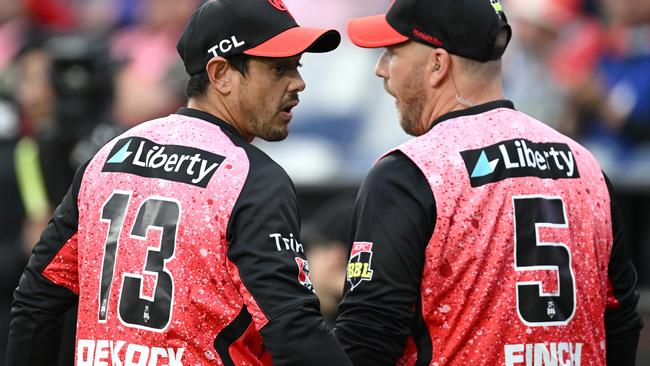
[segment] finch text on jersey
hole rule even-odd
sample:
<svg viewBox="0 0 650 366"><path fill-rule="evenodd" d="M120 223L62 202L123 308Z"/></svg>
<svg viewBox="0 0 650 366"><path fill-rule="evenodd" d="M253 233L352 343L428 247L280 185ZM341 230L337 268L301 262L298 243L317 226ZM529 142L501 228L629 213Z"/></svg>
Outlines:
<svg viewBox="0 0 650 366"><path fill-rule="evenodd" d="M537 177L545 179L580 178L574 155L569 146L563 143L536 143L522 138L500 142L496 144L478 149L464 151L460 153L465 163L468 172L472 187L476 187L510 178L521 177Z"/></svg>
<svg viewBox="0 0 650 366"><path fill-rule="evenodd" d="M133 137L120 140L115 144L102 170L104 172L123 172L151 178L156 178L180 182L198 186L205 188L218 166L224 161L225 157L192 147L176 145L160 145L150 140L138 137Z"/></svg>
<svg viewBox="0 0 650 366"><path fill-rule="evenodd" d="M521 344L512 344L504 346L505 362L505 366L516 366L520 365L531 366L581 366L581 360L582 343L558 342L551 342L549 343Z"/></svg>
<svg viewBox="0 0 650 366"><path fill-rule="evenodd" d="M170 366L183 366L182 358L185 348L157 347L151 347L135 344L128 344L124 341L79 339L77 344L76 357L78 366L157 366L161 361Z"/></svg>

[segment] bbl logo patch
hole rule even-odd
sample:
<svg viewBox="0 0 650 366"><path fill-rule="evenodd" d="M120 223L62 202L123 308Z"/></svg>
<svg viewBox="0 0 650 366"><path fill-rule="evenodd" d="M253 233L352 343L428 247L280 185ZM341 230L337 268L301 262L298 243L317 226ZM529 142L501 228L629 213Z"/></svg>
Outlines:
<svg viewBox="0 0 650 366"><path fill-rule="evenodd" d="M371 281L372 279L373 271L371 270L372 250L373 243L369 242L354 242L353 244L347 269L347 281L349 281L351 285L351 291L363 281Z"/></svg>
<svg viewBox="0 0 650 366"><path fill-rule="evenodd" d="M304 259L299 257L295 257L295 260L298 266L299 272L298 279L300 283L311 291L313 291L313 286L310 277L309 266L308 261Z"/></svg>

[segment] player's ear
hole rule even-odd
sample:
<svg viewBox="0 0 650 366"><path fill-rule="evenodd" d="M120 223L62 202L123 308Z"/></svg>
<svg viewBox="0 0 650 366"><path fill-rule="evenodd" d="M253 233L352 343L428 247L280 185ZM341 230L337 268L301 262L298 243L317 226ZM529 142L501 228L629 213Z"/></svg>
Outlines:
<svg viewBox="0 0 650 366"><path fill-rule="evenodd" d="M429 84L433 87L438 87L445 79L450 70L451 64L451 57L449 53L445 50L441 48L435 48L431 51L428 62L429 78Z"/></svg>
<svg viewBox="0 0 650 366"><path fill-rule="evenodd" d="M229 94L232 89L232 82L229 64L225 58L216 56L212 58L208 63L206 67L207 74L212 88L216 89L219 93L224 94Z"/></svg>

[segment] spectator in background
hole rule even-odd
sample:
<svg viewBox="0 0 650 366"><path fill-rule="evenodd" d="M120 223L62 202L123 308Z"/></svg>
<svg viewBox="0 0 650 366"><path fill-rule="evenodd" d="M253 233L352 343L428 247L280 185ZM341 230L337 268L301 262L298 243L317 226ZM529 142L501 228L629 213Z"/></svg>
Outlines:
<svg viewBox="0 0 650 366"><path fill-rule="evenodd" d="M17 100L25 119L26 131L30 131L39 148L38 161L44 176L48 199L55 206L64 196L77 168L87 160L107 141L118 134L112 115L113 91L113 65L106 45L92 37L71 34L58 36L49 36L45 34L35 37L26 44L16 61L17 69L17 77L21 82L17 84Z"/></svg>
<svg viewBox="0 0 650 366"><path fill-rule="evenodd" d="M650 0L601 0L600 3L605 21L606 31L601 38L602 48L592 75L583 79L570 90L571 101L581 113L580 126L581 139L585 145L591 149L600 161L605 171L609 172L613 180L625 177L636 177L647 182L647 173L650 162L650 106L647 102L650 96Z"/></svg>
<svg viewBox="0 0 650 366"><path fill-rule="evenodd" d="M38 0L24 0L25 5L33 21L37 24L48 27L49 29L59 31L64 31L72 29L76 24L76 15L70 0L50 0L46 1Z"/></svg>
<svg viewBox="0 0 650 366"><path fill-rule="evenodd" d="M504 59L504 81L506 92L517 104L519 109L556 128L561 124L567 113L567 107L564 92L556 79L548 76L549 60L561 38L566 24L575 18L570 4L563 0L532 0L526 1L512 0L503 4L509 11L512 26L515 31L511 45L512 51ZM547 103L539 103L540 99ZM547 106L553 104L553 109Z"/></svg>
<svg viewBox="0 0 650 366"><path fill-rule="evenodd" d="M20 146L21 165L32 171L29 185L24 186L21 196L31 200L23 206L27 211L26 221L23 226L23 233L22 240L25 254L29 253L33 245L38 239L42 230L46 224L52 207L46 190L36 141L53 132L54 94L50 81L50 69L51 59L43 47L43 37L37 33L33 33L22 48L15 61L15 78L21 82L16 83L15 98L22 121L22 130L25 136L17 136L21 142L16 146Z"/></svg>
<svg viewBox="0 0 650 366"><path fill-rule="evenodd" d="M23 250L22 237L22 228L28 213L19 182L19 175L29 176L29 169L19 169L20 162L25 160L25 154L19 148L19 120L18 109L10 99L0 96L0 228L0 289L0 366L5 364L7 340L12 294L27 259L27 253Z"/></svg>
<svg viewBox="0 0 650 366"><path fill-rule="evenodd" d="M113 51L116 57L126 61L126 65L117 76L116 85L116 114L119 120L129 127L139 121L150 119L156 116L172 113L181 106L184 100L183 87L186 79L182 66L178 61L175 48L178 35L183 28L184 23L198 3L198 0L142 0L138 13L140 22L131 27L118 31L113 37Z"/></svg>
<svg viewBox="0 0 650 366"><path fill-rule="evenodd" d="M602 32L598 43L600 47L595 68L589 69L589 75L571 89L571 101L580 112L578 123L579 140L592 151L612 180L619 188L618 193L626 224L626 230L631 244L630 248L639 272L639 283L647 286L650 281L650 271L645 264L650 260L650 251L647 244L650 239L650 232L647 225L650 219L650 202L647 195L650 178L650 105L647 101L650 97L650 0L597 0L602 20Z"/></svg>
<svg viewBox="0 0 650 366"><path fill-rule="evenodd" d="M19 50L23 35L26 27L23 16L24 10L23 2L19 0L11 1L0 1L0 50L3 50L0 53L0 92L7 94L11 92L11 83L9 70L13 59Z"/></svg>
<svg viewBox="0 0 650 366"><path fill-rule="evenodd" d="M343 193L324 203L305 223L301 236L305 244L306 252L309 262L310 277L316 293L320 301L321 311L328 324L333 326L338 314L337 308L341 297L345 280L345 271L347 264L347 243L349 239L355 195L348 193Z"/></svg>
<svg viewBox="0 0 650 366"><path fill-rule="evenodd" d="M526 1L510 0L504 5L509 11L515 32L511 43L512 51L504 56L504 87L507 93L517 104L519 109L548 124L563 133L575 137L576 133L576 112L568 99L569 91L591 75L600 49L599 44L602 34L601 27L598 22L582 12L580 0L534 0Z"/></svg>

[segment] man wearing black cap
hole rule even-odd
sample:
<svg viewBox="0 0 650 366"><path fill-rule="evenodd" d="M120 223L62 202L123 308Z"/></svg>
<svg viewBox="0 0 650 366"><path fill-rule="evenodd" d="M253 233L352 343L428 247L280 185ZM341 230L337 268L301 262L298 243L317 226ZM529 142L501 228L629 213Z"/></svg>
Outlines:
<svg viewBox="0 0 650 366"><path fill-rule="evenodd" d="M299 236L298 204L293 184L279 165L249 143L256 137L274 141L286 138L293 110L305 85L297 69L302 52L327 52L336 48L341 40L337 31L299 27L281 0L209 0L200 5L190 19L176 47L191 78L187 86L188 106L169 116L143 123L111 141L77 172L75 180L36 246L14 295L8 365L50 365L56 358L60 315L74 303L79 302L75 365L346 365L350 363L323 321L309 277L309 268Z"/></svg>
<svg viewBox="0 0 650 366"><path fill-rule="evenodd" d="M354 43L364 48L386 47L374 70L384 80L385 90L395 98L403 130L416 137L381 158L364 181L357 200L346 283L335 333L354 365L581 365L633 365L641 322L637 310L636 273L625 252L620 220L612 202L611 187L591 154L580 145L530 117L515 110L512 102L503 99L500 59L512 34L499 0L396 0L387 14L351 20L347 32Z"/></svg>

